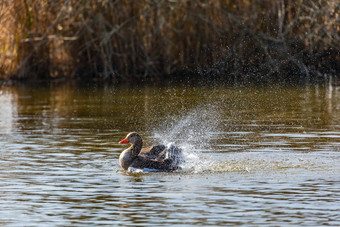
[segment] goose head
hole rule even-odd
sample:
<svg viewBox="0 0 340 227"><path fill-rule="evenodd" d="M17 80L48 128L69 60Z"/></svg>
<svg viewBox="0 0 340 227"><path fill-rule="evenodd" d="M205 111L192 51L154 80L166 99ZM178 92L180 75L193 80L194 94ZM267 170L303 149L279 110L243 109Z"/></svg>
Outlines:
<svg viewBox="0 0 340 227"><path fill-rule="evenodd" d="M140 143L142 142L142 138L141 137L138 133L134 132L130 132L123 140L118 143L121 144L127 144L129 143L135 145L136 143Z"/></svg>

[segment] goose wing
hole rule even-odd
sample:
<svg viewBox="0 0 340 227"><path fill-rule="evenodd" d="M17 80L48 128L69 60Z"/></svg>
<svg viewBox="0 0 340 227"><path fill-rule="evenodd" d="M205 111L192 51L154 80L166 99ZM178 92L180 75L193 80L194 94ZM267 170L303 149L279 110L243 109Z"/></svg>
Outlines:
<svg viewBox="0 0 340 227"><path fill-rule="evenodd" d="M160 160L165 158L166 151L166 147L163 145L156 145L158 146L153 146L145 148L144 147L138 155L145 158L154 159Z"/></svg>

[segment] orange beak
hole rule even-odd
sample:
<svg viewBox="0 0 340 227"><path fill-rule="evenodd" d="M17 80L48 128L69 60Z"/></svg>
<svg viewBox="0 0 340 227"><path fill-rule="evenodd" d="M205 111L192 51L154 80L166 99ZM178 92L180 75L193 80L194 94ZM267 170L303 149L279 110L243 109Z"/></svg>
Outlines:
<svg viewBox="0 0 340 227"><path fill-rule="evenodd" d="M118 143L120 144L128 144L129 143L127 138L123 139L123 140Z"/></svg>

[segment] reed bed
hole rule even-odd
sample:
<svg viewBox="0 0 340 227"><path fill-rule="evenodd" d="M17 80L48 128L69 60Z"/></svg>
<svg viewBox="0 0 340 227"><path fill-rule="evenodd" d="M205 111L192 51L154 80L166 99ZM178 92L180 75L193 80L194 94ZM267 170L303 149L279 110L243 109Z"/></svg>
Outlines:
<svg viewBox="0 0 340 227"><path fill-rule="evenodd" d="M325 74L335 74L339 72L340 30L340 0L275 0L241 0L237 1L227 0L166 0L162 1L152 0L88 0L84 1L74 0L2 0L0 4L0 78L7 79L91 78L132 80L146 78L157 80L167 77L214 78L222 78L227 80L262 79L269 80L288 77L304 78L321 77Z"/></svg>

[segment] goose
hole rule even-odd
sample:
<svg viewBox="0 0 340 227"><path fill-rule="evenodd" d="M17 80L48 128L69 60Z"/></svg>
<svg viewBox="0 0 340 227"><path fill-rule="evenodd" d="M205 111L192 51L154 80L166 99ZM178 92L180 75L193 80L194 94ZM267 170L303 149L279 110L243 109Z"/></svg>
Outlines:
<svg viewBox="0 0 340 227"><path fill-rule="evenodd" d="M167 146L163 145L158 145L145 148L142 148L143 144L143 140L139 134L135 132L130 132L124 139L119 142L119 144L131 144L131 146L122 152L119 157L119 163L122 168L129 171L133 168L142 169L150 169L158 171L169 172L181 169L179 165L183 162L182 149L172 144Z"/></svg>

